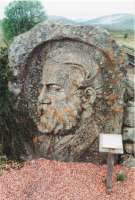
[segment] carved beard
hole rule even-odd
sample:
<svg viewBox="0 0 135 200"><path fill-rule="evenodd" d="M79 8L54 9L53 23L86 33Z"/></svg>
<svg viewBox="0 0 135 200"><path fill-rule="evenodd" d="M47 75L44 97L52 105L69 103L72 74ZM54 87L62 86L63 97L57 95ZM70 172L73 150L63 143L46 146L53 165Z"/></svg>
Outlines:
<svg viewBox="0 0 135 200"><path fill-rule="evenodd" d="M78 121L80 117L80 113L82 110L80 106L78 109L77 109L75 105L70 103L63 103L63 102L54 106L50 105L45 105L45 104L40 106L40 110L42 111L42 115L41 115L39 124L38 129L42 132L44 132L48 134L63 134L76 126Z"/></svg>

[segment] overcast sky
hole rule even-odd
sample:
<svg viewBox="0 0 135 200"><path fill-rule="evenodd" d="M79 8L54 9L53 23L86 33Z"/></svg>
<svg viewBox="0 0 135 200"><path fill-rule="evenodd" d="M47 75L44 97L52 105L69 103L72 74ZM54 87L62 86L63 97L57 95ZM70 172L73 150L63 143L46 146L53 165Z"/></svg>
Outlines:
<svg viewBox="0 0 135 200"><path fill-rule="evenodd" d="M106 15L114 14L119 13L128 13L135 14L135 0L41 0L41 1L45 8L47 14L49 15L53 15L67 17L73 19L89 19L98 17ZM0 17L1 19L4 15L4 7L8 5L8 3L12 1L13 0L0 0Z"/></svg>

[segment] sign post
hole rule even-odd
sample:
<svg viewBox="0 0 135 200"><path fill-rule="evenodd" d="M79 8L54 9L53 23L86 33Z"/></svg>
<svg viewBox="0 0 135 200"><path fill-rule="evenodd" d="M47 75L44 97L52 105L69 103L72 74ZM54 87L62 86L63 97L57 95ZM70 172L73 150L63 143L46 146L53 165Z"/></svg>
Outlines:
<svg viewBox="0 0 135 200"><path fill-rule="evenodd" d="M108 153L107 160L107 167L108 165L107 174L106 182L107 186L107 189L110 193L112 190L112 176L113 172L114 160L114 155L110 153Z"/></svg>
<svg viewBox="0 0 135 200"><path fill-rule="evenodd" d="M107 174L106 182L107 190L108 192L112 192L112 178L114 162L114 154L123 154L123 150L122 137L120 134L100 134L99 141L99 151L101 152L108 153L107 160L107 167L108 165Z"/></svg>

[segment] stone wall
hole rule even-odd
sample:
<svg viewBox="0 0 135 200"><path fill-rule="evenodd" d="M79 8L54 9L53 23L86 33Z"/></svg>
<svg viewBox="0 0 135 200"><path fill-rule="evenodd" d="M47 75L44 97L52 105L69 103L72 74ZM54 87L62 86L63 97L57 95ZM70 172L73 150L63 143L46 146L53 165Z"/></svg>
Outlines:
<svg viewBox="0 0 135 200"><path fill-rule="evenodd" d="M123 127L123 138L125 154L124 164L131 167L131 166L135 166L135 110L134 93L135 80L134 67L132 66L128 66L127 71L127 78L128 76L127 83L127 94L126 92L127 99L125 103L126 103L125 108L124 118Z"/></svg>

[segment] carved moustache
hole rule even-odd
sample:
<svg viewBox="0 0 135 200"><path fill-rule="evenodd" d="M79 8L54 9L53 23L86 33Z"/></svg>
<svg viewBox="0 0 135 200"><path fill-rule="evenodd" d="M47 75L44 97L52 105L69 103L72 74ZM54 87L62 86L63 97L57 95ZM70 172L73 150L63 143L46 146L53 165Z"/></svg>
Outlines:
<svg viewBox="0 0 135 200"><path fill-rule="evenodd" d="M43 132L55 134L59 134L65 131L65 130L69 130L76 125L77 121L79 115L78 114L80 109L77 110L75 106L68 103L63 105L62 104L54 106L48 105L50 106L42 105L41 104L40 111L41 109L41 114L39 126L38 125L39 130Z"/></svg>

